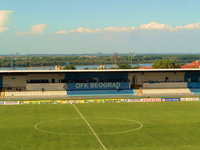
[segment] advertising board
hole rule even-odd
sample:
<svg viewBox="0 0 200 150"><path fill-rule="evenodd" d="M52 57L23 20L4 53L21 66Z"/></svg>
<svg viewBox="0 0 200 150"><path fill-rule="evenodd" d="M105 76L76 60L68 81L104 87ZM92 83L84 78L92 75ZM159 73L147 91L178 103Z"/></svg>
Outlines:
<svg viewBox="0 0 200 150"><path fill-rule="evenodd" d="M141 99L142 102L161 102L161 98L150 98L148 99Z"/></svg>
<svg viewBox="0 0 200 150"><path fill-rule="evenodd" d="M181 98L181 101L199 101L199 98L195 97L197 98Z"/></svg>
<svg viewBox="0 0 200 150"><path fill-rule="evenodd" d="M161 99L162 101L163 102L176 101L180 101L180 98L163 98Z"/></svg>
<svg viewBox="0 0 200 150"><path fill-rule="evenodd" d="M19 104L19 101L4 101L4 105L14 105Z"/></svg>
<svg viewBox="0 0 200 150"><path fill-rule="evenodd" d="M125 99L125 102L142 102L142 100L140 99Z"/></svg>

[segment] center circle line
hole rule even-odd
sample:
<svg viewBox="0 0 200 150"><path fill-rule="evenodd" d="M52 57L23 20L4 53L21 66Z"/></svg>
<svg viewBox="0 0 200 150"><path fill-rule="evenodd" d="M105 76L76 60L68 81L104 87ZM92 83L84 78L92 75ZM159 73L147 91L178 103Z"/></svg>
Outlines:
<svg viewBox="0 0 200 150"><path fill-rule="evenodd" d="M94 121L95 120L119 120L133 122L139 124L140 126L136 128L124 131L111 132L105 133L98 133L98 135L111 135L120 134L132 132L139 130L142 128L143 128L143 124L141 122L134 120L130 119L116 118L93 118ZM92 134L70 134L59 132L55 132L42 129L38 127L40 125L45 123L57 121L68 120L78 120L82 118L66 118L64 119L49 120L45 121L39 122L36 124L35 124L34 128L39 131L45 133L51 134L62 135L72 135L83 136L94 135ZM88 119L88 120L92 120L93 119Z"/></svg>

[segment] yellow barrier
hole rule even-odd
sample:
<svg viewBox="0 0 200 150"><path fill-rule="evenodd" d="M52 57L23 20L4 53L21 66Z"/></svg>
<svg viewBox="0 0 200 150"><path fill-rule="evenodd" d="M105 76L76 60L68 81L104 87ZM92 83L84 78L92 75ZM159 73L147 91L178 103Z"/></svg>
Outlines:
<svg viewBox="0 0 200 150"><path fill-rule="evenodd" d="M2 88L1 95L2 99L4 97L5 93L5 88Z"/></svg>
<svg viewBox="0 0 200 150"><path fill-rule="evenodd" d="M138 95L142 95L142 93L138 86L136 84L135 88L136 90Z"/></svg>

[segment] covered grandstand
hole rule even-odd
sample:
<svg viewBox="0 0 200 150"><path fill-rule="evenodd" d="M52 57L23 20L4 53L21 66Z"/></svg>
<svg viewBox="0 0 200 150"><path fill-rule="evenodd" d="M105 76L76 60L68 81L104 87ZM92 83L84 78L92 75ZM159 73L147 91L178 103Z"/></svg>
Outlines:
<svg viewBox="0 0 200 150"><path fill-rule="evenodd" d="M36 97L60 97L83 96L112 95L118 96L123 95L139 96L160 95L173 95L177 94L184 95L191 95L200 94L200 69L126 69L124 70L22 70L0 71L0 93L2 98L13 98Z"/></svg>

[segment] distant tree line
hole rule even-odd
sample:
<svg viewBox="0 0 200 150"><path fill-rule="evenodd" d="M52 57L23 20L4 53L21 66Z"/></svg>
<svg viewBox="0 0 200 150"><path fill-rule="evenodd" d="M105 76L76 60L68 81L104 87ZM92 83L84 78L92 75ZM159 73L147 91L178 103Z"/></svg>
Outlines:
<svg viewBox="0 0 200 150"><path fill-rule="evenodd" d="M164 60L157 60L159 61L155 61L152 66L153 69L163 69L170 68L168 69L173 68L180 68L180 65L179 64L175 64L174 61Z"/></svg>
<svg viewBox="0 0 200 150"><path fill-rule="evenodd" d="M71 64L76 66L79 65L99 65L114 64L115 60L114 55L100 55L102 56L96 55L77 55L67 56L61 55L57 56L53 56L45 55L47 56L41 55L43 56L36 55L38 56L14 56L13 59L13 66L16 67L31 67L52 66L59 65L64 66L67 61ZM123 65L126 64L131 64L131 61L133 64L152 63L156 61L156 62L160 60L167 60L172 61L176 64L181 64L188 63L193 61L200 60L200 55L137 55L132 57L132 59L130 55L119 55L118 57L117 64ZM11 56L0 56L0 67L11 67L11 60L12 62Z"/></svg>

